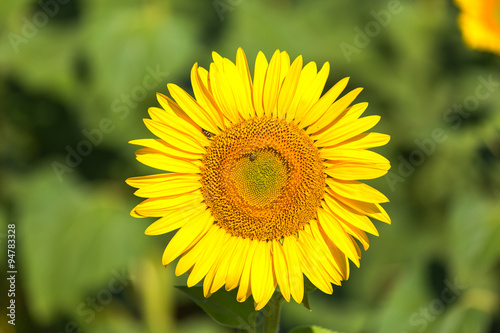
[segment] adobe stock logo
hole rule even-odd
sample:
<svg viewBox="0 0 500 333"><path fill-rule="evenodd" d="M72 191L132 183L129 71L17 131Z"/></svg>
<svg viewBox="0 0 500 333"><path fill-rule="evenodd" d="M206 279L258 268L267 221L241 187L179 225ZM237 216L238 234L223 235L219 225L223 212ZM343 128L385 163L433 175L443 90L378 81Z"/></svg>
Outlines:
<svg viewBox="0 0 500 333"><path fill-rule="evenodd" d="M450 304L456 302L459 297L468 289L468 286L460 284L456 277L453 282L444 279L444 284L446 287L441 290L439 297L432 300L424 307L420 307L418 311L416 311L409 317L408 322L413 329L410 331L405 331L400 333L405 333L416 332L420 333L424 332L430 323L435 321L438 316L441 315Z"/></svg>
<svg viewBox="0 0 500 333"><path fill-rule="evenodd" d="M427 159L436 152L437 146L448 140L448 136L442 128L437 127L433 129L429 136L420 140L415 138L414 142L417 147L410 152L408 156L399 155L397 158L399 163L392 168L393 171L388 172L385 178L392 192L396 192L396 185L399 183L404 183L406 179L413 175L417 168L424 164ZM449 108L444 112L442 117L444 122L450 124L451 130L458 130L461 126L465 119L469 118L473 113L478 111L482 102L495 95L497 90L500 86L500 81L496 81L491 73L488 77L482 76L478 76L478 83L473 93L465 97L461 103L454 103L453 107Z"/></svg>
<svg viewBox="0 0 500 333"><path fill-rule="evenodd" d="M75 309L80 321L81 320L88 324L93 321L98 313L104 310L106 306L112 302L114 298L126 288L132 281L133 277L129 276L125 268L122 268L121 271L115 269L111 272L112 277L108 282L105 288L100 289L93 297L87 297L85 301L80 303ZM65 323L63 331L55 332L50 333L82 333L83 331L82 327L75 320L71 320Z"/></svg>
<svg viewBox="0 0 500 333"><path fill-rule="evenodd" d="M46 1L38 1L38 6L41 8L33 14L30 21L25 15L21 20L23 23L20 34L13 32L8 33L7 37L16 55L19 51L20 44L26 44L38 34L39 30L48 24L50 18L52 18L58 14L61 6L70 2L70 0L50 0Z"/></svg>
<svg viewBox="0 0 500 333"><path fill-rule="evenodd" d="M117 127L117 122L122 121L128 117L131 111L135 108L148 96L150 91L154 90L159 85L164 82L169 73L162 71L158 64L155 69L149 66L146 67L146 73L141 84L134 86L128 93L124 93L113 101L110 107L112 114L112 118L102 118L99 122L97 127L90 130L84 128L81 133L85 139L81 139L75 146L65 145L66 154L65 158L53 161L51 165L59 181L63 181L63 178L66 173L72 173L83 161L87 157L93 152L95 147L97 147L103 143L105 136L113 132Z"/></svg>
<svg viewBox="0 0 500 333"><path fill-rule="evenodd" d="M386 8L379 11L371 10L370 15L375 19L366 23L363 30L357 26L353 28L356 33L353 39L353 44L342 42L339 46L348 64L352 61L352 55L361 53L361 50L369 45L372 39L376 37L381 33L382 29L388 26L391 22L393 16L402 12L403 8L399 0L390 0L387 4Z"/></svg>

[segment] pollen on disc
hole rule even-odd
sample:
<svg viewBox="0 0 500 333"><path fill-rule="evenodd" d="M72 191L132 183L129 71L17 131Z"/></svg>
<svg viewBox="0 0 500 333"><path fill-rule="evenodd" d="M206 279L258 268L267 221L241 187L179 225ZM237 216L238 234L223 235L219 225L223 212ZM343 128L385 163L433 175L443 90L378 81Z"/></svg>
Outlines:
<svg viewBox="0 0 500 333"><path fill-rule="evenodd" d="M263 240L277 239L294 234L313 218L323 196L325 185L325 179L323 162L316 147L304 131L292 123L268 117L260 117L243 121L229 128L214 138L202 161L203 166L201 174L202 192L206 203L219 226L234 236Z"/></svg>

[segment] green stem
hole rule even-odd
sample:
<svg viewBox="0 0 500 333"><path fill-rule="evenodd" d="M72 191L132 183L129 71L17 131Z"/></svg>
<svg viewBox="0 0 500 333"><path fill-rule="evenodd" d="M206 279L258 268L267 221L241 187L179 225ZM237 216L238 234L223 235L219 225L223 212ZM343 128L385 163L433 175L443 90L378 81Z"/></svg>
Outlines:
<svg viewBox="0 0 500 333"><path fill-rule="evenodd" d="M280 293L275 293L271 299L268 303L259 313L256 319L255 333L277 333L279 329L280 313L282 303L284 299Z"/></svg>

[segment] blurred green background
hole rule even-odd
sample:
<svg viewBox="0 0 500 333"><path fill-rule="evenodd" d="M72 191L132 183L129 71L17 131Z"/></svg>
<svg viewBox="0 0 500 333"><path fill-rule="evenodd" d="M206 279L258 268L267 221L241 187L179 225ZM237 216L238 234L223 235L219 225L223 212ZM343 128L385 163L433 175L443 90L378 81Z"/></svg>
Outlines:
<svg viewBox="0 0 500 333"><path fill-rule="evenodd" d="M237 47L244 47L252 69L256 54L261 49L269 58L276 49L285 50L294 58L302 53L305 61L330 62L332 69L326 89L345 76L351 76L348 88L365 87L357 101L369 101L368 113L383 116L375 131L391 134L391 143L376 150L391 159L392 169L385 178L369 182L387 195L392 202L384 205L392 218L392 226L377 222L381 237L371 237L371 247L363 256L360 269L353 268L350 279L328 296L316 290L311 296L312 313L296 303L284 304L281 325L283 333L301 324L314 324L347 333L478 332L500 333L500 57L467 49L456 24L458 10L450 0L390 1L223 0L189 1L7 0L0 2L0 105L1 253L7 253L7 224L16 224L16 327L8 324L4 313L9 301L7 279L0 279L2 316L0 332L108 332L233 332L217 325L173 286L186 280L174 276L173 268L161 266L161 253L172 235L146 236L142 233L154 219L133 219L128 213L140 200L124 182L125 178L157 172L139 164L127 140L152 137L143 124L149 106L157 106L155 92L167 93L166 84L173 81L190 91L189 72L195 61L207 69L213 50L234 61ZM2 259L2 276L7 271L6 260Z"/></svg>

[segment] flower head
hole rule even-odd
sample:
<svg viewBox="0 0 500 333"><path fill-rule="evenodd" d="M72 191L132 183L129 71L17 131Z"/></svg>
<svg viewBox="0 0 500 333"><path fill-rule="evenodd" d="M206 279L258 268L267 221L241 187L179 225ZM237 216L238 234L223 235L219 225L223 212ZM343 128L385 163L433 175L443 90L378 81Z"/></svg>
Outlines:
<svg viewBox="0 0 500 333"><path fill-rule="evenodd" d="M146 165L169 172L149 176L129 178L127 182L138 189L135 194L146 199L131 211L134 217L160 217L145 232L151 236L178 230L163 252L163 264L167 265L180 256L176 269L177 276L189 271L188 286L192 286L204 279L203 286L206 298L225 285L227 291L238 287L237 300L242 302L252 295L257 309L261 309L270 299L277 286L285 299L301 302L304 294L304 275L324 293L332 293L332 284L338 285L349 277L349 259L358 266L361 252L356 239L366 250L370 244L366 233L379 235L369 217L390 223L390 219L379 203L389 201L383 194L358 180L376 178L386 174L390 166L389 160L367 149L383 145L389 141L389 135L365 132L379 122L380 116L360 117L367 107L367 103L351 104L362 89L356 89L338 98L348 83L348 78L342 79L321 97L329 72L329 64L325 63L319 72L314 61L303 67L301 55L291 63L287 52L276 51L269 62L261 51L257 56L252 80L244 52L238 48L236 64L214 52L209 72L195 64L190 72L195 99L175 84L167 85L173 100L161 94L156 95L162 108L150 108L146 125L158 139L135 140L130 143L145 147L137 151L137 159Z"/></svg>
<svg viewBox="0 0 500 333"><path fill-rule="evenodd" d="M477 1L465 0L455 0L461 11L458 19L459 23L465 43L471 48L480 50L493 52L500 55L500 0L481 0Z"/></svg>

